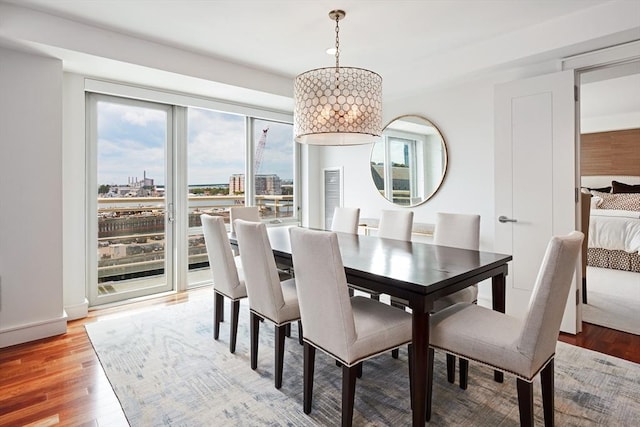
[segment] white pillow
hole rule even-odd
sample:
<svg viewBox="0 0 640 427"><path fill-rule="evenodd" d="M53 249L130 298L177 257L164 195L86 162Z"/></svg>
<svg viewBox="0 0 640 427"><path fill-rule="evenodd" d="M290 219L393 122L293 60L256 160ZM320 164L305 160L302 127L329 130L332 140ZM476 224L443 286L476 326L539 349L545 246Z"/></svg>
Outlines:
<svg viewBox="0 0 640 427"><path fill-rule="evenodd" d="M593 196L590 201L591 205L590 204L591 209L597 209L602 202L603 200L602 198L597 196Z"/></svg>

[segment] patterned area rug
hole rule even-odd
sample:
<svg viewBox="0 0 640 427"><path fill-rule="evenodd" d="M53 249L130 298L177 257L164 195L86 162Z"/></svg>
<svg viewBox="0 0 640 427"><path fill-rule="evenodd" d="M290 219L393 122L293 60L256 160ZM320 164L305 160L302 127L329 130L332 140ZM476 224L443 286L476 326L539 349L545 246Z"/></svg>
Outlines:
<svg viewBox="0 0 640 427"><path fill-rule="evenodd" d="M103 320L86 326L88 334L131 426L156 426L163 425L196 426L210 425L223 426L318 426L339 425L341 409L341 371L327 355L317 352L312 414L306 416L302 409L302 347L297 342L297 328L293 328L292 338L286 340L283 387L279 390L274 389L273 326L266 322L261 325L258 370L250 370L248 322L248 306L242 304L236 354L229 354L229 322L222 323L219 342L212 339L212 297L206 300L202 299L114 319ZM640 418L640 365L559 342L557 348L555 385L556 395L555 421L560 426L635 426ZM507 374L503 384L493 382L492 370L470 363L469 385L466 391L447 382L444 355L436 351L432 426L474 425L509 426L519 424L515 378ZM407 352L405 347L397 360L386 354L366 362L356 388L354 425L381 426L411 425L407 360ZM539 379L535 381L534 391L536 424L543 425Z"/></svg>

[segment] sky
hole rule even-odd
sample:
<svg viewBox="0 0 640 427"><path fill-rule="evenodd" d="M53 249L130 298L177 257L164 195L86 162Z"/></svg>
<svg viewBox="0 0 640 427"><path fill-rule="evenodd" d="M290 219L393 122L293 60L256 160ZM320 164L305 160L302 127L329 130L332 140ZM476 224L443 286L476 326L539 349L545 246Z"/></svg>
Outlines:
<svg viewBox="0 0 640 427"><path fill-rule="evenodd" d="M165 185L164 169L167 111L163 109L155 109L105 102L98 102L98 185L126 185L130 178L142 180L146 170L146 178L153 178L156 185ZM244 172L245 146L244 116L194 108L188 108L188 133L187 162L189 185L198 185L228 183L231 174ZM254 124L254 137L257 144L263 129L268 128L262 163L258 173L265 174L275 173L282 179L293 179L293 144L292 125L255 119Z"/></svg>

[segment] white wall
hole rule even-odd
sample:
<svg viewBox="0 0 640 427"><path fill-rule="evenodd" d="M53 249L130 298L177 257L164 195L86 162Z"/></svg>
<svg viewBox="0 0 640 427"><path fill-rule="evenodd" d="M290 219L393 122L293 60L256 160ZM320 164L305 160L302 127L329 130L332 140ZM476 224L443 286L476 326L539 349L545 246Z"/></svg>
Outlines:
<svg viewBox="0 0 640 427"><path fill-rule="evenodd" d="M0 331L0 347L7 346L66 332L66 316L63 309L62 233L62 63L58 60L0 48L0 195Z"/></svg>
<svg viewBox="0 0 640 427"><path fill-rule="evenodd" d="M86 296L86 281L87 249L85 233L86 216L85 132L85 103L84 78L76 74L64 73L63 112L63 126L64 144L62 148L63 182L63 261L64 283L64 306L70 320L85 317L88 311L88 300Z"/></svg>
<svg viewBox="0 0 640 427"><path fill-rule="evenodd" d="M493 165L493 80L483 80L419 95L399 102L384 104L385 123L390 122L394 117L405 114L423 115L437 125L443 134L447 145L449 164L443 184L437 193L425 203L413 208L415 222L434 223L436 212L443 211L465 213L476 213L481 215L481 247L490 251L493 245L493 196L494 192ZM361 217L379 218L381 209L408 209L395 206L378 194L372 182L369 166L371 145L346 147L323 147L320 168L343 166L344 170L344 205L361 207Z"/></svg>
<svg viewBox="0 0 640 427"><path fill-rule="evenodd" d="M557 71L558 65L554 63L542 63L535 66L494 75L483 79L422 94L397 102L384 104L385 124L395 117L405 114L416 114L424 116L437 125L444 136L447 145L449 164L443 184L437 193L425 203L413 208L396 207L378 194L371 179L369 164L371 146L335 147L323 147L320 170L327 167L344 167L344 194L345 206L361 207L361 217L379 218L381 209L413 209L415 222L434 223L436 212L472 213L481 215L481 227L480 250L493 251L495 218L494 203L494 85L499 82L508 81ZM480 288L480 300L491 301L490 286L483 284Z"/></svg>

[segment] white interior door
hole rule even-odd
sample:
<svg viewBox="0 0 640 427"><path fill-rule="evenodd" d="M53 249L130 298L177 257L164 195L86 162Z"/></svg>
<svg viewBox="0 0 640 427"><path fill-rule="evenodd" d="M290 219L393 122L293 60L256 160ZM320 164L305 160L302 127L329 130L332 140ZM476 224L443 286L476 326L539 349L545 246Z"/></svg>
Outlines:
<svg viewBox="0 0 640 427"><path fill-rule="evenodd" d="M576 228L576 178L574 72L570 70L497 85L495 92L495 176L496 252L513 254L513 260L507 280L506 312L521 318L526 313L536 276L550 236L568 233ZM581 271L576 267L576 277L569 296L561 329L566 332L576 333L578 329L576 311L576 289ZM498 220L502 215L508 222Z"/></svg>

